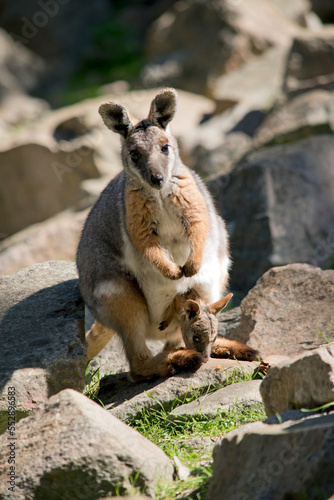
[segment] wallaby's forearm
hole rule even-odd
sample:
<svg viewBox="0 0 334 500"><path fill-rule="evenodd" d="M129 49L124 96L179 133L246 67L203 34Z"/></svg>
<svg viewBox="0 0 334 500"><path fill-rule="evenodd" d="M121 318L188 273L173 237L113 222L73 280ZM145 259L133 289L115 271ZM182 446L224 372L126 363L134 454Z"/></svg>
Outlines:
<svg viewBox="0 0 334 500"><path fill-rule="evenodd" d="M183 276L183 272L180 266L169 260L163 253L155 227L154 221L156 220L156 208L154 202L147 199L136 189L129 189L126 194L126 220L127 230L133 243L142 254L146 258L167 278L172 279L179 279Z"/></svg>
<svg viewBox="0 0 334 500"><path fill-rule="evenodd" d="M209 221L207 208L205 200L196 183L193 177L190 175L178 176L178 184L175 192L172 196L173 203L179 208L184 224L189 241L191 251L188 259L183 268L184 275L188 277L192 276L198 272L202 262L204 246L208 231Z"/></svg>

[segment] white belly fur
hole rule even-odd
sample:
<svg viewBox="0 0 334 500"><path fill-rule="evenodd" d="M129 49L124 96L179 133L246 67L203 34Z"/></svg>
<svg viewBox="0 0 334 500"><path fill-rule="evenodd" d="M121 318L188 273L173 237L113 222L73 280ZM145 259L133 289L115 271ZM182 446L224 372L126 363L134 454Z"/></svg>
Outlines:
<svg viewBox="0 0 334 500"><path fill-rule="evenodd" d="M190 287L199 287L205 292L208 302L214 302L221 298L221 287L229 267L229 259L227 255L222 262L218 254L218 249L214 242L207 240L205 246L202 264L199 272L191 278L184 277L179 280L171 280L166 278L134 248L127 235L124 231L125 252L124 257L124 263L131 271L136 278L146 298L153 329L161 322L164 313L177 294L186 292ZM158 223L158 235L166 257L181 266L185 265L190 253L190 246L186 233L179 216L169 202L165 199L161 213L161 217Z"/></svg>
<svg viewBox="0 0 334 500"><path fill-rule="evenodd" d="M214 302L221 298L221 288L224 276L226 276L229 265L229 260L227 256L222 263L219 259L217 249L212 246L207 242L200 271L191 278L184 277L179 280L171 280L166 278L137 252L128 240L125 246L125 260L127 267L129 267L136 278L140 287L143 292L147 302L151 321L154 325L158 325L161 321L164 313L177 294L186 292L190 288L195 287L199 287L204 290L208 298L209 302ZM186 259L181 261L174 259L180 265L184 265ZM187 253L189 256L189 249Z"/></svg>

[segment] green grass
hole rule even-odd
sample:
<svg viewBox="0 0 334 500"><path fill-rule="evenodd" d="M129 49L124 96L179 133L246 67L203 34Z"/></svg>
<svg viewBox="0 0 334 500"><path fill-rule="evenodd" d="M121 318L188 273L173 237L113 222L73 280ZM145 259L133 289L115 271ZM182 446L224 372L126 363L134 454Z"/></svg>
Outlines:
<svg viewBox="0 0 334 500"><path fill-rule="evenodd" d="M323 332L319 331L317 331L318 334L324 339L326 343L329 343L333 341L334 339L333 335L331 334L328 335L332 338L328 338Z"/></svg>
<svg viewBox="0 0 334 500"><path fill-rule="evenodd" d="M211 447L207 450L199 438L217 441L228 432L237 428L247 423L265 419L266 417L262 403L251 408L241 404L237 404L228 411L219 410L213 418L200 413L172 420L168 419L169 412L178 406L194 400L204 393L198 390L189 392L183 399L177 398L173 399L167 409L152 396L157 404L155 408L143 409L134 417L127 422L129 425L155 444L173 460L175 456L189 469L190 475L184 480L177 478L172 482L158 484L156 491L156 495L159 500L175 500L179 498L201 500L205 498L207 487L212 474L212 464ZM87 383L85 395L98 402L98 394L101 378L100 370L90 373L87 367ZM249 374L241 374L236 369L223 386L251 379L253 377ZM134 493L144 493L136 482L135 477L132 485Z"/></svg>
<svg viewBox="0 0 334 500"><path fill-rule="evenodd" d="M187 495L187 492L198 490L193 498L203 499L212 473L212 466L211 451L206 452L204 448L200 443L196 444L196 438L210 437L219 439L227 433L246 423L262 420L266 417L262 404L259 404L251 408L243 405L236 405L228 411L219 410L214 418L198 413L181 419L171 420L167 419L169 412L162 407L158 409L143 409L138 416L129 421L129 425L138 431L145 437L154 443L160 448L172 459L176 456L190 471L190 476L185 480L176 479L172 484L161 484L158 488L156 493L158 499L174 500L180 495ZM180 405L180 400L173 400L172 408Z"/></svg>

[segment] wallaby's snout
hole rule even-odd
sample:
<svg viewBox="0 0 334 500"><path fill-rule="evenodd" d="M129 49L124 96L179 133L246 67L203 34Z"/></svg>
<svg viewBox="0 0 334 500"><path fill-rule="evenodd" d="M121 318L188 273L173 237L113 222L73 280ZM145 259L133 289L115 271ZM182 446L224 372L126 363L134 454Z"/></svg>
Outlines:
<svg viewBox="0 0 334 500"><path fill-rule="evenodd" d="M156 188L156 189L160 189L162 187L164 178L163 175L159 174L151 174L151 182L152 186Z"/></svg>
<svg viewBox="0 0 334 500"><path fill-rule="evenodd" d="M157 190L161 190L171 177L173 165L173 153L170 144L172 141L164 131L148 122L148 120L144 120L136 125L130 135L124 142L122 150L124 167L130 173L132 178L136 178L142 184L144 183L150 187ZM141 126L144 121L146 126Z"/></svg>

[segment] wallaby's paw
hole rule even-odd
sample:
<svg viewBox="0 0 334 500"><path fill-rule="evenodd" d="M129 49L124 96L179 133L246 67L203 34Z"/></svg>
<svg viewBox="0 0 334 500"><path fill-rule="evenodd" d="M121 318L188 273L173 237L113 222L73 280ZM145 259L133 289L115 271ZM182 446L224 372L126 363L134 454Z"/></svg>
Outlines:
<svg viewBox="0 0 334 500"><path fill-rule="evenodd" d="M163 273L165 277L170 279L173 280L177 280L182 278L183 276L183 269L179 266L175 264L173 265L172 265Z"/></svg>
<svg viewBox="0 0 334 500"><path fill-rule="evenodd" d="M194 350L186 349L180 349L180 350L170 353L167 360L168 364L168 369L169 375L174 375L183 372L196 372L205 361L205 358L201 354Z"/></svg>
<svg viewBox="0 0 334 500"><path fill-rule="evenodd" d="M186 262L182 269L183 269L183 273L185 277L191 277L198 273L198 272L200 268L200 263L196 261L192 260L190 260Z"/></svg>
<svg viewBox="0 0 334 500"><path fill-rule="evenodd" d="M237 341L222 338L216 340L211 349L211 357L216 358L226 358L242 360L247 361L253 361L258 359L259 352L250 347Z"/></svg>

